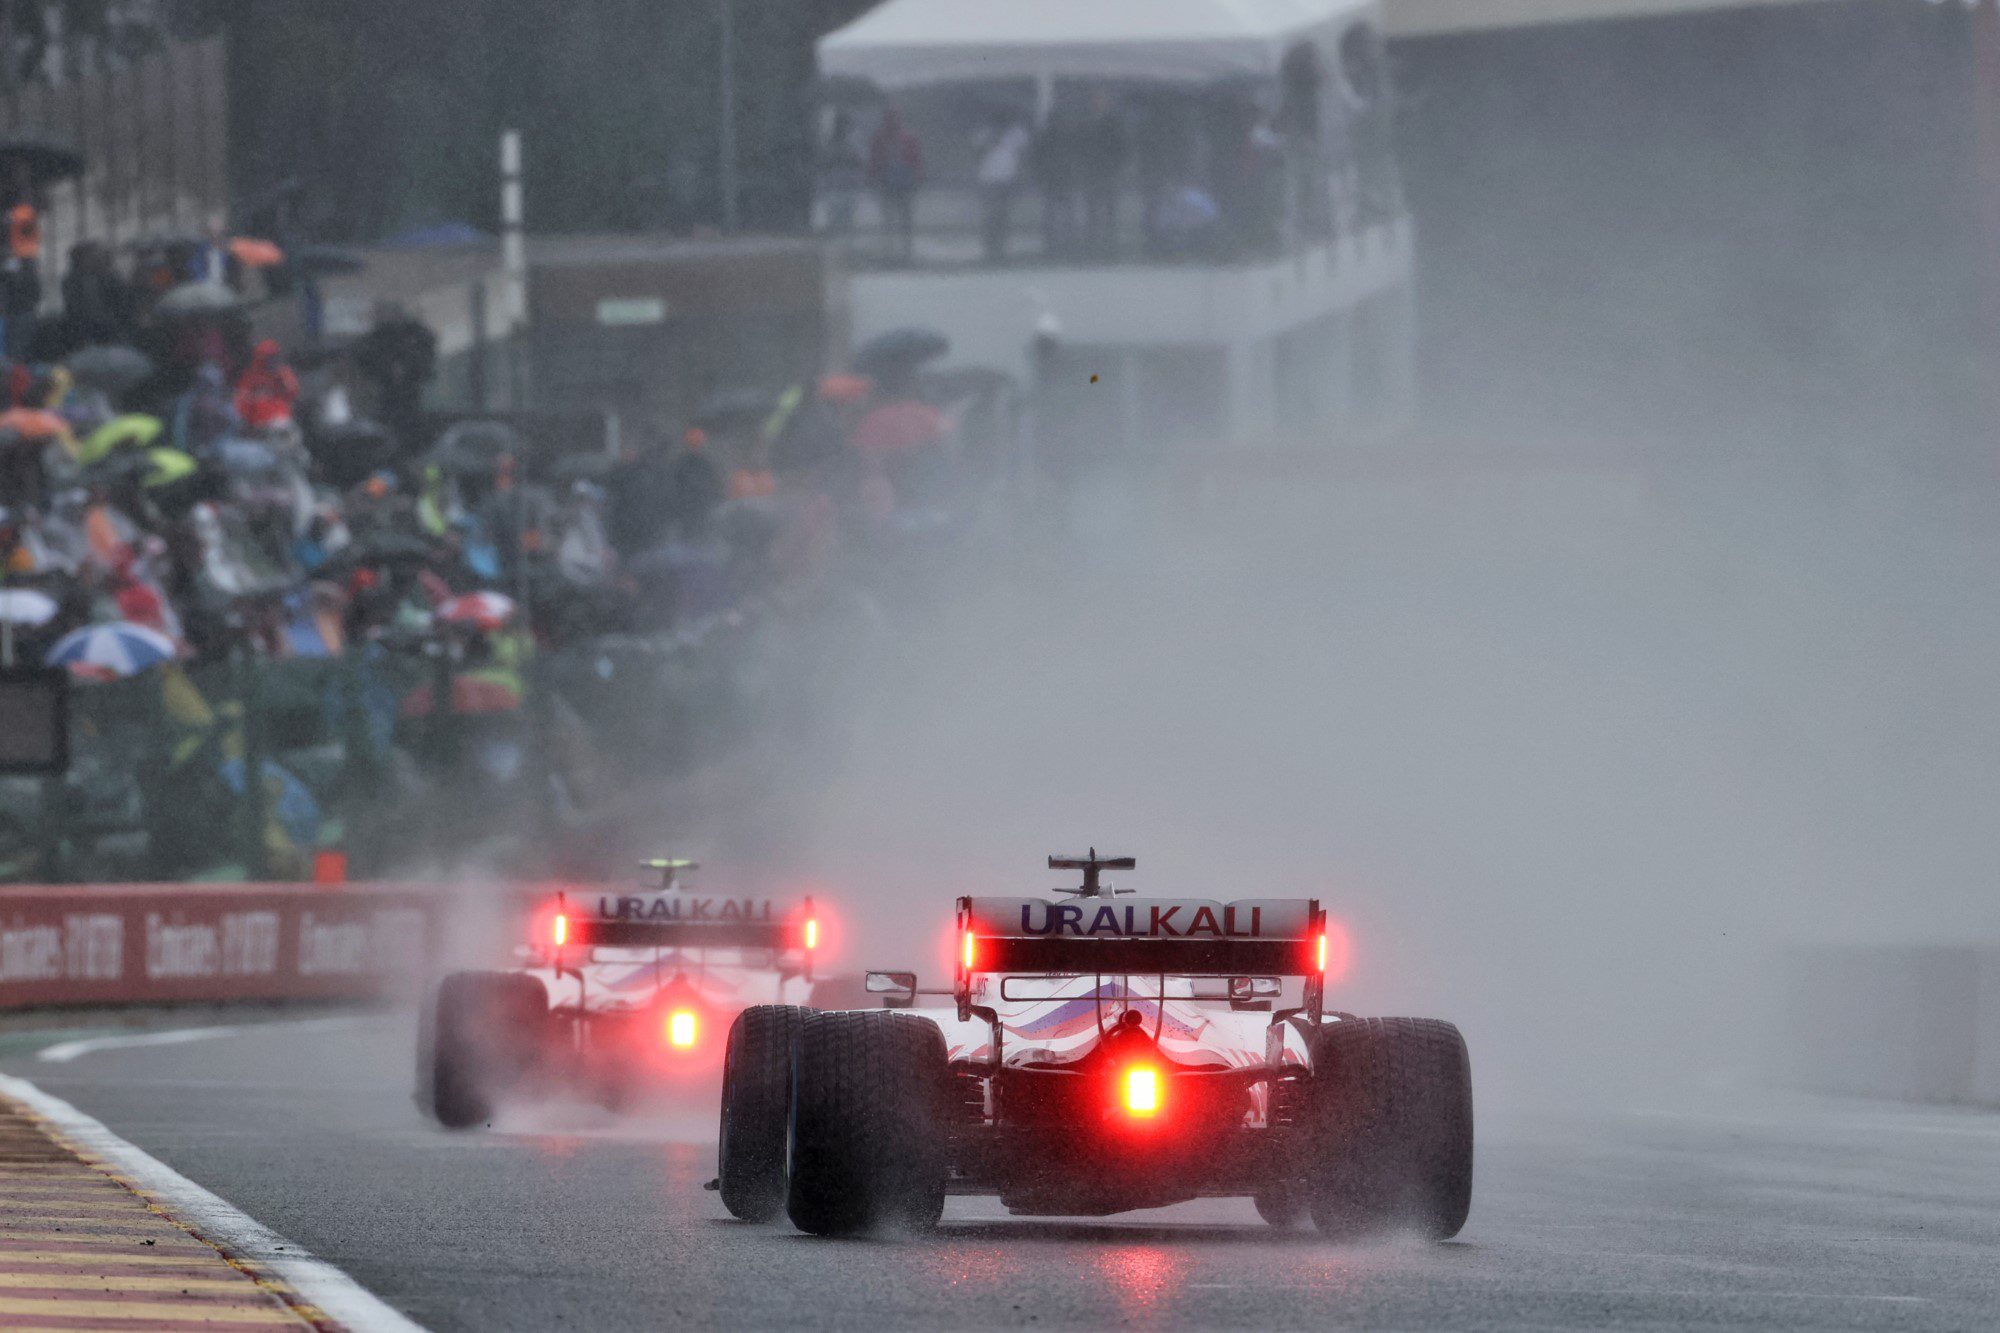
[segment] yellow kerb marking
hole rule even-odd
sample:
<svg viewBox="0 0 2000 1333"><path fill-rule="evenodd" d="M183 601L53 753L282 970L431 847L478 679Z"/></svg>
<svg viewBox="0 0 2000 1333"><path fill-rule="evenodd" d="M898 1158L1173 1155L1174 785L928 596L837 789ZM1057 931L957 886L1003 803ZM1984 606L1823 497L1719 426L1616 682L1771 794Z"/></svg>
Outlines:
<svg viewBox="0 0 2000 1333"><path fill-rule="evenodd" d="M191 1292L232 1292L237 1294L262 1296L262 1290L247 1277L215 1278L188 1278L151 1275L127 1276L63 1273L32 1273L10 1272L0 1274L0 1288L58 1288L100 1292L155 1291Z"/></svg>
<svg viewBox="0 0 2000 1333"><path fill-rule="evenodd" d="M23 1298L0 1296L0 1316L18 1315L120 1321L126 1327L142 1328L164 1321L176 1321L297 1326L303 1322L287 1310L274 1304L242 1307L201 1302L127 1302L76 1300L65 1298Z"/></svg>
<svg viewBox="0 0 2000 1333"><path fill-rule="evenodd" d="M100 1239L97 1233L78 1231L38 1230L11 1231L0 1234L0 1240L15 1241L28 1240L94 1244L138 1245L131 1235L104 1233ZM194 1252L215 1255L219 1252L164 1220L157 1234L162 1242L172 1242L176 1247L191 1246ZM4 1257L7 1251L0 1249L0 1257Z"/></svg>
<svg viewBox="0 0 2000 1333"><path fill-rule="evenodd" d="M0 1261L12 1266L23 1264L39 1263L68 1265L95 1264L107 1269L129 1266L170 1266L188 1268L208 1268L216 1256L213 1250L204 1247L198 1250L173 1250L163 1254L148 1248L132 1253L117 1254L87 1250L0 1251Z"/></svg>
<svg viewBox="0 0 2000 1333"><path fill-rule="evenodd" d="M90 1233L120 1234L129 1232L141 1235L159 1235L158 1222L162 1220L156 1215L140 1214L128 1221L93 1216L85 1217L46 1215L31 1219L0 1219L0 1239L5 1239L20 1228L50 1229Z"/></svg>
<svg viewBox="0 0 2000 1333"><path fill-rule="evenodd" d="M279 1281L206 1242L110 1165L69 1143L61 1132L24 1108L0 1098L0 1328L12 1333L34 1323L51 1321L131 1331L173 1321L214 1326L309 1327L322 1318ZM107 1300L109 1294L142 1299Z"/></svg>

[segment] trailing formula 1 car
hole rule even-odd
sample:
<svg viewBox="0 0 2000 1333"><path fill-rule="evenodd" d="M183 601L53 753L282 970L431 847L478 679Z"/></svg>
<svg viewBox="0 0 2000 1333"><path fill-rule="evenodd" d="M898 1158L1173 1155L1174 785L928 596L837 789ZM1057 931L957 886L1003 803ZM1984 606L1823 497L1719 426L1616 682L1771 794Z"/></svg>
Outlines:
<svg viewBox="0 0 2000 1333"><path fill-rule="evenodd" d="M785 907L768 898L714 897L687 891L680 881L695 863L663 860L646 863L660 882L645 892L560 891L527 914L528 939L515 950L523 966L514 970L461 972L444 977L425 1009L419 1042L418 1101L440 1123L453 1129L488 1124L499 1105L568 1095L622 1110L646 1091L714 1076L724 1025L752 1001L801 1001L809 996L821 927L811 898Z"/></svg>
<svg viewBox="0 0 2000 1333"><path fill-rule="evenodd" d="M951 990L921 991L912 972L867 974L885 1008L844 1013L761 1005L740 1013L728 1037L716 1187L730 1213L750 1221L786 1214L802 1231L829 1235L935 1226L948 1194L994 1194L1015 1215L1104 1215L1212 1196L1249 1196L1269 1224L1290 1228L1310 1217L1321 1231L1342 1238L1404 1228L1439 1240L1457 1234L1469 1213L1474 1136L1468 1051L1455 1026L1430 1019L1363 1019L1323 1010L1329 952L1339 947L1316 900L1255 899L1232 902L1125 898L1101 877L1137 863L1097 857L1050 858L1050 868L1081 870L1083 883L1060 898L959 898L955 974ZM912 1010L918 995L949 996L950 1008Z"/></svg>

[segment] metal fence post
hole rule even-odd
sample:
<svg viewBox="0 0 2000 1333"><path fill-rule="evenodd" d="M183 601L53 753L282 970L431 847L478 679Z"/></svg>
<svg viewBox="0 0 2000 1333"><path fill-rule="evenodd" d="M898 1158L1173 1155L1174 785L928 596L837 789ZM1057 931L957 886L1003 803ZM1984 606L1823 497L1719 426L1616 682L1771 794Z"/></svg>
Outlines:
<svg viewBox="0 0 2000 1333"><path fill-rule="evenodd" d="M246 653L237 657L237 699L242 740L244 780L244 818L247 829L244 863L246 875L253 880L268 880L271 876L267 835L269 820L263 770L265 754L261 707L261 675L257 665Z"/></svg>

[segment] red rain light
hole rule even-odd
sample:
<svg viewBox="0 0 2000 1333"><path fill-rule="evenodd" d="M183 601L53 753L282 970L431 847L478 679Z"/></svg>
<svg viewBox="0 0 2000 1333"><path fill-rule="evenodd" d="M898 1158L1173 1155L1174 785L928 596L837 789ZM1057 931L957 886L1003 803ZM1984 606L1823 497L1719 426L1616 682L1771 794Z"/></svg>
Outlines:
<svg viewBox="0 0 2000 1333"><path fill-rule="evenodd" d="M964 971L969 972L973 970L975 962L975 934L968 929L962 932L961 953L961 964Z"/></svg>
<svg viewBox="0 0 2000 1333"><path fill-rule="evenodd" d="M566 913L559 913L554 916L551 929L552 943L558 948L563 947L567 942L569 931L569 920Z"/></svg>
<svg viewBox="0 0 2000 1333"><path fill-rule="evenodd" d="M1161 1107L1161 1079L1159 1071L1151 1065L1138 1064L1128 1067L1124 1072L1122 1080L1123 1100L1126 1111L1135 1118L1149 1118L1157 1115Z"/></svg>
<svg viewBox="0 0 2000 1333"><path fill-rule="evenodd" d="M668 1044L675 1049L685 1050L694 1047L698 1036L698 1018L693 1010L681 1009L670 1013L665 1022L665 1037Z"/></svg>
<svg viewBox="0 0 2000 1333"><path fill-rule="evenodd" d="M819 941L819 924L816 918L809 918L805 921L803 934L804 948L809 951L817 949Z"/></svg>
<svg viewBox="0 0 2000 1333"><path fill-rule="evenodd" d="M1314 940L1316 970L1324 981L1329 983L1338 982L1346 976L1351 963L1352 943L1344 924L1332 918L1327 918L1321 931Z"/></svg>

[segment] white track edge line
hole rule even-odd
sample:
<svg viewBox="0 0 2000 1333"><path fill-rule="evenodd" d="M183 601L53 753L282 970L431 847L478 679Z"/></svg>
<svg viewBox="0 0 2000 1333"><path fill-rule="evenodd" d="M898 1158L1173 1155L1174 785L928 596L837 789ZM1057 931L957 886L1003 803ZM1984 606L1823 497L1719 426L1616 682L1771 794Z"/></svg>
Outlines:
<svg viewBox="0 0 2000 1333"><path fill-rule="evenodd" d="M0 1094L13 1098L50 1123L67 1141L119 1172L128 1182L155 1198L200 1235L284 1282L302 1302L354 1333L424 1333L423 1328L337 1268L269 1229L213 1193L119 1136L95 1118L25 1080L0 1073Z"/></svg>
<svg viewBox="0 0 2000 1333"><path fill-rule="evenodd" d="M102 1050L181 1044L233 1035L242 1029L231 1026L215 1026L172 1030L160 1032L109 1035L63 1041L38 1050L34 1056L39 1062L68 1063L81 1056Z"/></svg>
<svg viewBox="0 0 2000 1333"><path fill-rule="evenodd" d="M171 1045L277 1030L295 1031L353 1027L361 1019L352 1013L326 1016L275 1020L251 1023L122 1033L110 1033L55 1043L34 1052L36 1060L57 1063L68 1063L84 1055L109 1050Z"/></svg>

